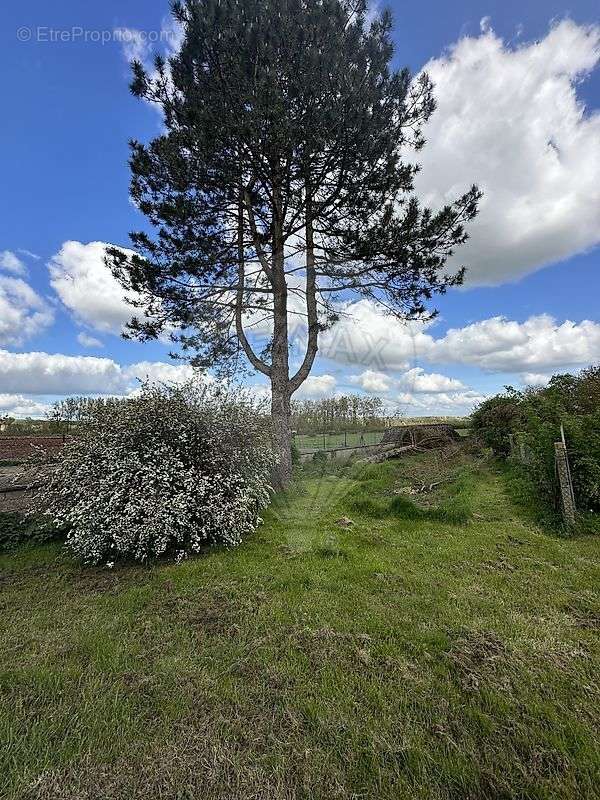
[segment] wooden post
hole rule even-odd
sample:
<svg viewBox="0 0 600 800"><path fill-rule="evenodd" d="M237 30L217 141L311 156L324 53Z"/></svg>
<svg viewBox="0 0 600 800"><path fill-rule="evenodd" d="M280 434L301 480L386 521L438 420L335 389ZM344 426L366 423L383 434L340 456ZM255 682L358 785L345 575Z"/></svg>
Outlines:
<svg viewBox="0 0 600 800"><path fill-rule="evenodd" d="M509 445L510 451L510 456L514 458L515 454L515 447L514 434L508 434Z"/></svg>
<svg viewBox="0 0 600 800"><path fill-rule="evenodd" d="M564 440L559 442L555 442L555 453L556 469L560 491L561 506L565 522L569 525L575 524L575 515L576 511L574 494L569 465L567 451Z"/></svg>

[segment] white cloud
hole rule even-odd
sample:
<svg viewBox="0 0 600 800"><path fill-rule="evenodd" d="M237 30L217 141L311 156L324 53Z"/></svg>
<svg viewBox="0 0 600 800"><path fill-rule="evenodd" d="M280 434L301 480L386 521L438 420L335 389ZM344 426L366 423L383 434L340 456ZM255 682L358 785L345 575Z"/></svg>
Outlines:
<svg viewBox="0 0 600 800"><path fill-rule="evenodd" d="M385 393L389 391L393 383L393 379L385 373L371 370L367 370L359 375L353 375L349 377L350 382L359 386L367 392L378 393Z"/></svg>
<svg viewBox="0 0 600 800"><path fill-rule="evenodd" d="M468 390L463 392L451 393L414 394L409 392L400 393L395 399L395 403L400 409L413 414L422 413L432 415L438 414L459 415L470 414L474 407L484 400L486 396L474 390Z"/></svg>
<svg viewBox="0 0 600 800"><path fill-rule="evenodd" d="M600 242L600 113L587 113L577 95L577 84L594 69L600 58L600 27L579 25L567 19L554 26L541 41L514 47L506 44L489 28L489 18L481 20L482 36L461 38L446 54L424 65L434 84L438 107L425 129L428 143L418 156L423 168L416 181L416 188L425 203L437 207L465 190L475 181L485 193L478 218L468 226L472 239L457 252L457 262L468 265L467 284L495 284L512 279L595 246Z"/></svg>
<svg viewBox="0 0 600 800"><path fill-rule="evenodd" d="M124 27L116 28L114 32L116 40L120 42L125 60L129 63L135 60L141 63L152 81L158 77L154 62L155 55L159 54L166 60L165 72L169 83L171 82L170 67L168 59L178 53L182 46L184 37L184 30L180 23L171 16L163 18L160 31L148 31ZM162 115L162 107L158 104L150 102L149 104ZM131 196L129 202L133 202Z"/></svg>
<svg viewBox="0 0 600 800"><path fill-rule="evenodd" d="M19 247L18 252L25 256L37 261L41 259L42 258L38 255L26 249L20 248Z"/></svg>
<svg viewBox="0 0 600 800"><path fill-rule="evenodd" d="M6 394L0 394L0 418L5 415L10 417L19 418L45 418L50 410L50 405L20 395Z"/></svg>
<svg viewBox="0 0 600 800"><path fill-rule="evenodd" d="M427 373L419 366L403 373L398 377L370 370L365 371L359 375L350 376L350 382L361 387L365 391L382 396L385 406L389 412L399 410L412 415L422 414L426 415L437 414L449 415L454 414L461 415L470 413L473 407L485 397L481 394L466 387L461 381L436 373Z"/></svg>
<svg viewBox="0 0 600 800"><path fill-rule="evenodd" d="M67 241L49 263L50 283L64 305L74 314L75 318L101 332L119 334L136 311L128 301L136 298L135 294L125 292L104 262L107 244L102 242L93 242L85 244L75 241Z"/></svg>
<svg viewBox="0 0 600 800"><path fill-rule="evenodd" d="M549 382L551 376L543 374L537 373L523 373L520 377L521 381L524 386L545 387Z"/></svg>
<svg viewBox="0 0 600 800"><path fill-rule="evenodd" d="M437 373L426 373L423 368L416 367L403 374L398 383L410 391L420 393L433 393L456 392L466 388L464 384L459 380Z"/></svg>
<svg viewBox="0 0 600 800"><path fill-rule="evenodd" d="M115 29L115 38L121 45L123 54L127 62L135 61L139 61L143 63L147 60L151 52L151 45L148 34L140 30L127 27L120 27Z"/></svg>
<svg viewBox="0 0 600 800"><path fill-rule="evenodd" d="M325 374L317 376L309 376L294 395L294 399L309 398L315 398L325 396L330 394L335 390L336 384L336 380L334 376Z"/></svg>
<svg viewBox="0 0 600 800"><path fill-rule="evenodd" d="M124 57L129 62L136 60L141 62L147 70L153 71L151 60L153 53L159 52L164 56L168 57L179 51L183 42L183 29L179 22L169 15L163 19L160 31L153 31L143 30L127 27L119 27L114 30L115 38L121 45Z"/></svg>
<svg viewBox="0 0 600 800"><path fill-rule="evenodd" d="M154 362L144 361L122 369L123 374L129 385L137 384L141 381L146 381L162 383L182 383L193 379L198 376L198 372L194 368L187 364L170 364L162 362ZM210 376L204 375L203 380L211 380Z"/></svg>
<svg viewBox="0 0 600 800"><path fill-rule="evenodd" d="M466 388L464 384L460 381L438 373L426 373L422 367L415 367L403 373L398 379L382 372L367 370L359 375L353 375L349 377L350 382L359 386L367 392L376 393L387 393L394 388L403 390L412 393L431 393L456 392Z"/></svg>
<svg viewBox="0 0 600 800"><path fill-rule="evenodd" d="M98 339L89 335L84 332L80 332L77 337L78 342L83 346L89 348L101 348L105 345Z"/></svg>
<svg viewBox="0 0 600 800"><path fill-rule="evenodd" d="M25 265L16 255L13 251L5 250L0 252L0 268L7 271L20 276L25 276L27 273Z"/></svg>
<svg viewBox="0 0 600 800"><path fill-rule="evenodd" d="M491 29L491 16L485 16L480 19L480 29L482 33L488 33Z"/></svg>
<svg viewBox="0 0 600 800"><path fill-rule="evenodd" d="M472 324L460 329L450 329L443 338L436 341L428 354L429 360L445 363L460 363L473 365L492 372L537 372L575 365L586 365L600 360L600 324L586 319L578 324L568 320L560 324L548 315L533 316L521 324L502 317L495 317Z"/></svg>
<svg viewBox="0 0 600 800"><path fill-rule="evenodd" d="M10 393L20 393L57 395L95 393L117 393L123 390L123 377L121 368L112 359L91 357L56 355L41 352L14 353L0 350L0 385Z"/></svg>
<svg viewBox="0 0 600 800"><path fill-rule="evenodd" d="M425 334L426 324L415 322L402 322L392 317L384 315L380 307L370 300L362 300L343 306L341 320L320 337L319 352L321 356L343 364L363 365L380 372L387 370L399 370L407 368L413 359L430 347L431 338Z"/></svg>
<svg viewBox="0 0 600 800"><path fill-rule="evenodd" d="M569 320L560 323L548 315L533 316L521 323L498 316L449 330L443 336L435 337L430 324L416 323L405 324L386 315L372 301L363 300L345 306L346 316L322 337L319 351L321 356L342 364L359 364L368 368L365 378L354 376L357 383L383 380L380 375L406 370L416 358L436 364L460 364L476 366L488 372L524 373L531 372L542 373L600 361L600 323L588 320L577 323ZM460 388L445 376L425 374L412 370L413 389L418 385L422 391L431 391L433 386L442 391Z"/></svg>
<svg viewBox="0 0 600 800"><path fill-rule="evenodd" d="M111 359L88 356L71 356L41 352L15 353L0 349L0 385L3 391L11 394L56 395L62 396L79 394L124 395L131 393L139 386L139 381L147 379L153 381L169 383L183 382L192 378L195 374L193 368L188 365L173 365L161 362L143 362L123 367Z"/></svg>
<svg viewBox="0 0 600 800"><path fill-rule="evenodd" d="M52 324L54 317L52 310L42 298L25 282L19 278L0 276L0 345L18 346L27 339L36 335Z"/></svg>
<svg viewBox="0 0 600 800"><path fill-rule="evenodd" d="M76 320L102 333L121 334L132 317L146 318L143 309L135 308L131 303L140 299L140 295L134 292L125 290L114 277L105 262L106 249L112 245L102 242L93 242L86 244L75 241L67 241L62 246L60 251L52 257L48 265L51 285L66 308L72 313ZM169 342L172 329L167 328L159 338L162 342ZM131 255L134 251L121 247L122 252Z"/></svg>

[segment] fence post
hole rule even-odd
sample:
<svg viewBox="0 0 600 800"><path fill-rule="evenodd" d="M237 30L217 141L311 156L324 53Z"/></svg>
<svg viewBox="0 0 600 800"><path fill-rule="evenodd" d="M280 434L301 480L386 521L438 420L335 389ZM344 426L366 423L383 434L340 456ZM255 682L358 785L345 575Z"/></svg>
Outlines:
<svg viewBox="0 0 600 800"><path fill-rule="evenodd" d="M561 505L564 519L569 526L575 524L575 515L576 509L567 451L564 441L555 442L555 454L556 470L559 484Z"/></svg>
<svg viewBox="0 0 600 800"><path fill-rule="evenodd" d="M344 434L344 446L347 447L347 432L345 429Z"/></svg>

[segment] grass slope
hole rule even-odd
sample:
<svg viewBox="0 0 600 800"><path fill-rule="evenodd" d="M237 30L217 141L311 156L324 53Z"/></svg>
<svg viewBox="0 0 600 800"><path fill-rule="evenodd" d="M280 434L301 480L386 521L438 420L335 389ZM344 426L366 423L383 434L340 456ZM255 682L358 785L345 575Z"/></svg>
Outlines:
<svg viewBox="0 0 600 800"><path fill-rule="evenodd" d="M0 796L4 798L173 798L289 800L296 798L598 798L599 559L597 538L559 539L525 521L508 499L501 476L488 467L460 472L459 488L445 487L429 508L415 509L408 500L392 505L392 490L406 485L406 474L427 468L422 458L329 475L305 477L295 489L277 499L259 533L234 552L217 551L183 564L103 571L79 568L51 544L0 557ZM452 503L460 505L470 521L435 514ZM345 530L335 521L348 513L356 523Z"/></svg>

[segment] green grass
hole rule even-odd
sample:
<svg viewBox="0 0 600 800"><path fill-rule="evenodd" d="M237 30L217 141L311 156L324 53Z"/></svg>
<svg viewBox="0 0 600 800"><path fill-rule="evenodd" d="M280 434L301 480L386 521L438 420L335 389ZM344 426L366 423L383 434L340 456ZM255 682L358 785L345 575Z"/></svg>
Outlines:
<svg viewBox="0 0 600 800"><path fill-rule="evenodd" d="M217 550L185 564L84 570L53 545L28 548L0 557L0 798L93 799L151 798L269 800L515 798L598 798L600 559L597 537L561 538L536 525L509 496L505 477L492 466L457 465L457 480L422 498L398 493L413 478L440 470L429 455L319 476L306 469L295 488L276 499L259 531L235 551ZM345 513L355 522L345 529L336 522ZM463 517L442 514L455 503Z"/></svg>
<svg viewBox="0 0 600 800"><path fill-rule="evenodd" d="M472 501L476 486L474 471L475 467L459 467L455 464L443 472L444 476L453 478L441 485L441 489L427 494L428 504L423 507L422 503L411 499L406 494L398 493L390 494L388 485L393 477L389 471L397 469L391 461L384 465L380 465L376 474L374 466L356 476L356 483L343 502L351 511L362 516L383 519L387 517L395 517L406 520L442 522L450 524L466 524L472 515ZM425 453L418 457L405 460L404 464L409 464L413 470L416 464L421 468L432 469L432 454ZM373 473L378 475L374 480Z"/></svg>

